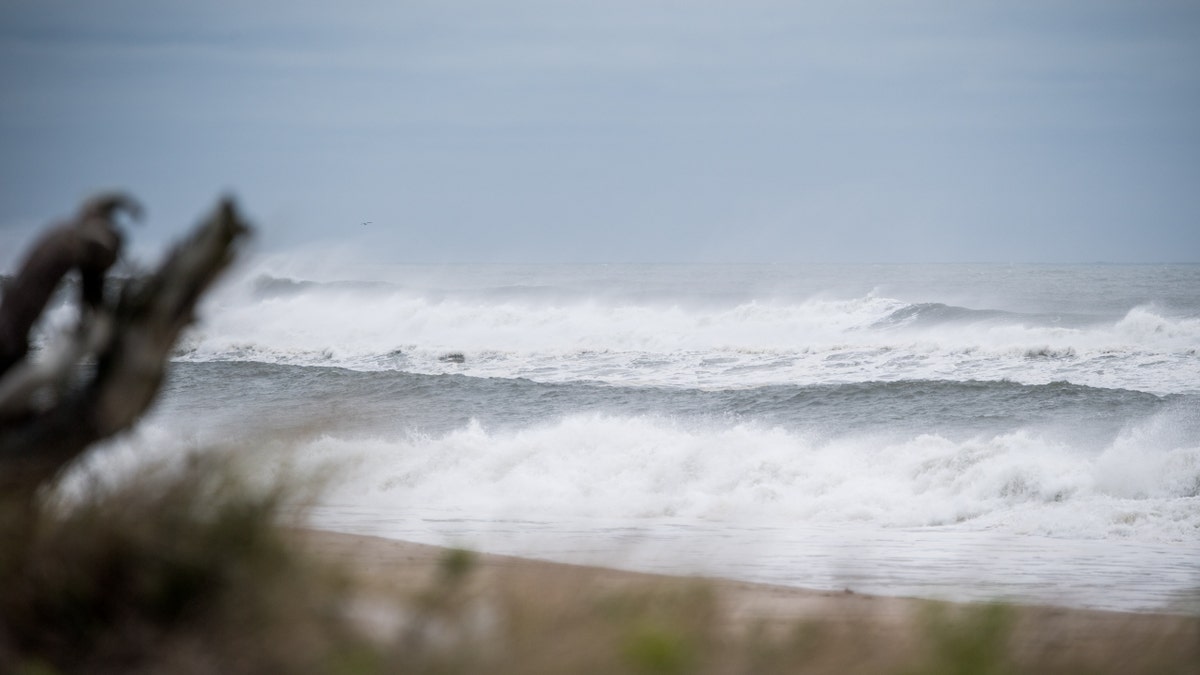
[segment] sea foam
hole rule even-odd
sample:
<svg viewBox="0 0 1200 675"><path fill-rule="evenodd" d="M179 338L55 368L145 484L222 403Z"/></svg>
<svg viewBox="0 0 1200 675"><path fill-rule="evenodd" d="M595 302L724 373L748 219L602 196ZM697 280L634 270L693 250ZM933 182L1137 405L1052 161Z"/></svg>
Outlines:
<svg viewBox="0 0 1200 675"><path fill-rule="evenodd" d="M956 528L1083 539L1119 537L1150 541L1196 541L1200 536L1200 447L1183 440L1173 446L1160 430L1172 424L1165 417L1131 430L1100 452L1086 452L1026 431L956 440L932 433L902 439L870 436L818 440L797 432L747 423L698 429L660 418L577 415L513 431L492 432L475 423L441 436L412 435L401 438L343 438L327 436L305 443L300 452L313 467L324 461L355 465L327 500L399 512L414 508L443 517L537 520L547 518L629 520L665 518L761 525L849 523L887 528Z"/></svg>

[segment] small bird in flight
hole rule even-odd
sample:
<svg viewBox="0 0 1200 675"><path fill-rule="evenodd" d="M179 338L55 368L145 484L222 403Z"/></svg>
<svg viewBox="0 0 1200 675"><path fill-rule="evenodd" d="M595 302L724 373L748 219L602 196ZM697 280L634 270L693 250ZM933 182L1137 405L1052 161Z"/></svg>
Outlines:
<svg viewBox="0 0 1200 675"><path fill-rule="evenodd" d="M368 221L360 223L364 226L371 224L372 224L373 221Z"/></svg>

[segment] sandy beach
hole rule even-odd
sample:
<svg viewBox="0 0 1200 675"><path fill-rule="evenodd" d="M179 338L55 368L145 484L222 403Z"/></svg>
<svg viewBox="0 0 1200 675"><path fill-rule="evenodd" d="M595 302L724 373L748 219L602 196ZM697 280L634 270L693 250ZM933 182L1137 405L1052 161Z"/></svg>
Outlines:
<svg viewBox="0 0 1200 675"><path fill-rule="evenodd" d="M463 595L479 606L501 606L509 594L551 602L577 603L594 596L615 593L658 592L661 588L697 587L712 595L720 633L733 636L778 635L807 631L820 636L819 658L811 662L815 671L830 672L843 667L864 672L895 669L898 663L922 663L922 656L938 638L931 638L931 625L954 626L978 622L993 606L947 603L712 579L681 578L488 554L472 554ZM1200 673L1200 617L1163 614L1110 612L1027 605L1004 607L1006 660L1019 672ZM412 598L437 585L451 551L445 548L375 537L303 529L297 533L303 547L323 559L352 570L367 589L360 600L361 616L378 631L397 631L403 621L387 615L385 598Z"/></svg>

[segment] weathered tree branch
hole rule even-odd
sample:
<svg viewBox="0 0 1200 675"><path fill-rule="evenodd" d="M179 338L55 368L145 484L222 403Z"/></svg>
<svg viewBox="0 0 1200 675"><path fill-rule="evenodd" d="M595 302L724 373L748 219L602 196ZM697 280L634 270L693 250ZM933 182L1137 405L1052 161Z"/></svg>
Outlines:
<svg viewBox="0 0 1200 675"><path fill-rule="evenodd" d="M152 276L126 281L107 321L110 328L90 337L101 342L96 352L96 367L84 383L64 395L48 409L7 422L0 420L0 490L32 490L52 477L84 452L89 445L131 427L149 407L160 387L173 346L182 331L194 320L194 311L203 294L233 259L237 242L250 231L230 200L223 200L209 219L196 227L190 238L178 245ZM0 373L0 385L13 373Z"/></svg>
<svg viewBox="0 0 1200 675"><path fill-rule="evenodd" d="M29 334L61 280L72 268L80 273L81 304L84 311L98 308L102 302L105 275L120 254L122 235L113 222L117 212L124 211L138 219L142 213L141 206L129 196L118 193L102 194L86 202L75 218L46 232L34 245L18 273L5 290L0 306L0 377L24 358L28 351Z"/></svg>

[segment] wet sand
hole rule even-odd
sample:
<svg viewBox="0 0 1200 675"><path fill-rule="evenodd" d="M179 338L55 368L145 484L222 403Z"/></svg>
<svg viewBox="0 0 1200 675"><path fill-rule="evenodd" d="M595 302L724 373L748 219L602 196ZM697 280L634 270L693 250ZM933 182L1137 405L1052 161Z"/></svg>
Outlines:
<svg viewBox="0 0 1200 675"><path fill-rule="evenodd" d="M887 663L912 656L928 632L931 616L949 617L949 626L983 606L817 590L717 579L691 579L488 554L472 554L468 583L476 598L516 590L530 597L631 591L684 583L700 584L714 595L718 625L739 636L755 631L786 632L799 626L818 627L830 635L855 635L847 644L860 644L869 635L870 650ZM1161 672L1200 673L1200 617L1071 609L1049 606L1009 606L1011 621L1005 644L1013 662L1052 672L1059 667L1096 672ZM322 558L345 568L360 579L367 598L365 616L380 614L370 608L369 597L412 597L436 585L444 571L449 549L376 537L304 529L298 533L302 545Z"/></svg>

